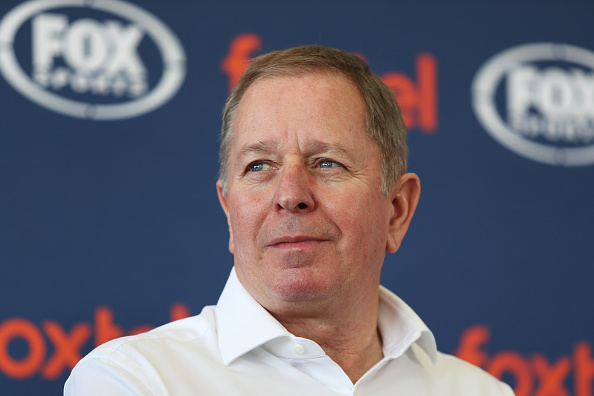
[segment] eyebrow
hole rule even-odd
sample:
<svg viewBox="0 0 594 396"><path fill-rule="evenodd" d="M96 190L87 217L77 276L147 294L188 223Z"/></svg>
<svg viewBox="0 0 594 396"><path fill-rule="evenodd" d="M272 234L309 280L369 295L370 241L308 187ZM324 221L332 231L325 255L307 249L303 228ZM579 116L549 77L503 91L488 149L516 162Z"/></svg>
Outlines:
<svg viewBox="0 0 594 396"><path fill-rule="evenodd" d="M238 157L241 158L254 154L256 155L261 154L268 154L273 152L277 150L279 145L276 141L259 141L249 145L242 148L238 154Z"/></svg>
<svg viewBox="0 0 594 396"><path fill-rule="evenodd" d="M306 157L307 157L321 153L337 153L350 159L354 159L351 154L343 145L336 143L331 143L318 141L314 141L309 144L305 146L303 151Z"/></svg>
<svg viewBox="0 0 594 396"><path fill-rule="evenodd" d="M353 156L343 145L336 143L331 143L315 140L303 146L302 150L303 156L307 158L322 153L337 153L348 158L350 160L354 160ZM250 155L269 154L279 151L281 144L275 140L270 140L268 141L260 141L243 147L238 154L239 159Z"/></svg>

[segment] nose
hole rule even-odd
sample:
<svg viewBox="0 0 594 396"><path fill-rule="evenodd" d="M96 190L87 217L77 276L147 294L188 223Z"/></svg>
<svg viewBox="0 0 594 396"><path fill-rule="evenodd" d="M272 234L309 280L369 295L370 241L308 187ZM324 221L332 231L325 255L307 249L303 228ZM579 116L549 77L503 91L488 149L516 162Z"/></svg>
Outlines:
<svg viewBox="0 0 594 396"><path fill-rule="evenodd" d="M279 175L277 181L275 201L278 210L284 210L295 213L305 213L314 209L315 203L312 187L314 181L305 164L288 164L284 166Z"/></svg>

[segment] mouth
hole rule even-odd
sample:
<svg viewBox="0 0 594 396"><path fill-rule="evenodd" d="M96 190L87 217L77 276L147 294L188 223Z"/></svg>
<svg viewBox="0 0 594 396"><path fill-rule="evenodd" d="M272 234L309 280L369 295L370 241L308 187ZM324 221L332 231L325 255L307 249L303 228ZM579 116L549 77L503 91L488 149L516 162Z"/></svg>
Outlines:
<svg viewBox="0 0 594 396"><path fill-rule="evenodd" d="M311 236L285 236L276 238L269 243L268 246L269 247L280 249L303 248L316 245L323 242L327 241L327 239Z"/></svg>

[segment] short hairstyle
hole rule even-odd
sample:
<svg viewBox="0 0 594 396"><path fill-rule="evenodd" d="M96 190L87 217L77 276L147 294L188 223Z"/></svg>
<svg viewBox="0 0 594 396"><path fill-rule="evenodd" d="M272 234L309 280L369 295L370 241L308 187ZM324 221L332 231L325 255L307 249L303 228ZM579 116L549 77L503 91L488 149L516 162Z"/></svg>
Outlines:
<svg viewBox="0 0 594 396"><path fill-rule="evenodd" d="M312 45L271 52L253 58L249 66L228 97L223 110L219 157L220 162L219 177L223 184L223 195L227 194L227 182L230 151L233 137L232 130L236 109L246 91L257 80L272 77L290 77L322 72L334 72L344 75L357 86L363 95L366 105L366 133L378 146L381 152L380 175L382 192L387 195L395 181L406 172L408 152L406 131L399 107L392 91L375 75L370 70L369 66L359 57L341 50L317 45Z"/></svg>

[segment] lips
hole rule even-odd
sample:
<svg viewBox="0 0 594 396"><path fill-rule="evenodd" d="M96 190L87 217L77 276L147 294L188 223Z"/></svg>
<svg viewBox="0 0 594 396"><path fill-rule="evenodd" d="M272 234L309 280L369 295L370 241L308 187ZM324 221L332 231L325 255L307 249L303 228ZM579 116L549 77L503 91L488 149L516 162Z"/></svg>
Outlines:
<svg viewBox="0 0 594 396"><path fill-rule="evenodd" d="M293 248L304 247L315 244L327 241L329 239L323 237L313 236L298 235L296 236L284 236L272 239L267 245L268 247L279 248Z"/></svg>

